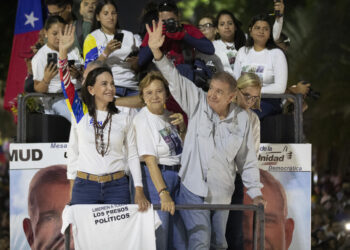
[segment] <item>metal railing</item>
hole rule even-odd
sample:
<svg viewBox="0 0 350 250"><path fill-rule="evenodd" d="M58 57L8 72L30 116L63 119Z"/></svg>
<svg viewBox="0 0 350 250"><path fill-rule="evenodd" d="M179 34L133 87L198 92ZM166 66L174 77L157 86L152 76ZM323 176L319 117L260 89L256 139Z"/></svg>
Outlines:
<svg viewBox="0 0 350 250"><path fill-rule="evenodd" d="M233 205L211 204L189 204L185 205L175 205L175 209L180 210L226 210L243 211L248 210L253 211L253 250L258 250L258 239L259 241L259 249L264 250L265 232L265 222L264 207L262 204L256 205ZM70 250L70 226L68 226L64 233L65 239L65 250ZM161 207L160 204L153 204L154 210L160 210ZM259 232L260 237L258 237L258 230Z"/></svg>
<svg viewBox="0 0 350 250"><path fill-rule="evenodd" d="M287 98L293 99L294 103L294 117L293 115L294 121L294 142L297 143L302 143L303 133L303 113L302 109L303 101L303 96L300 94L292 95L294 94L262 94L261 98L285 99L289 99Z"/></svg>
<svg viewBox="0 0 350 250"><path fill-rule="evenodd" d="M17 136L17 143L25 143L27 140L27 112L26 105L29 98L52 97L63 97L63 93L57 94L30 93L24 95L22 94L18 95L18 113ZM290 94L262 94L262 98L285 99L289 98L294 100L294 105L294 143L301 143L303 135L303 118L302 107L303 99L301 94L294 95Z"/></svg>

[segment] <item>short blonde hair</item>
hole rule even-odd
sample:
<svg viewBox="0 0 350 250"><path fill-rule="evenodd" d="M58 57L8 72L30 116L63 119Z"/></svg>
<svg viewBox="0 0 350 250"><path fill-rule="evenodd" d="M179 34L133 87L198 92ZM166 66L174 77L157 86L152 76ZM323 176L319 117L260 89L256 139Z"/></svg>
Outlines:
<svg viewBox="0 0 350 250"><path fill-rule="evenodd" d="M168 97L170 96L170 92L167 81L160 72L156 71L151 71L142 79L139 85L139 95L143 103L145 103L143 96L143 92L145 88L149 86L154 80L158 80L162 82L164 86L166 92L166 96Z"/></svg>
<svg viewBox="0 0 350 250"><path fill-rule="evenodd" d="M252 107L252 109L256 109L260 110L261 89L262 87L261 80L256 74L252 73L242 73L242 74L237 81L237 87L240 91L241 90L247 87L255 87L259 88L260 92L259 98L260 97Z"/></svg>

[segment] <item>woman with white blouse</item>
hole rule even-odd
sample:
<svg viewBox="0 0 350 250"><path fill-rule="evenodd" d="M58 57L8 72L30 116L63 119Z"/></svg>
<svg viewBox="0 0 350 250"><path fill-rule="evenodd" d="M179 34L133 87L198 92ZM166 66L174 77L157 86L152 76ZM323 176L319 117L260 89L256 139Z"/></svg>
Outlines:
<svg viewBox="0 0 350 250"><path fill-rule="evenodd" d="M248 37L246 45L239 50L234 65L234 75L237 80L243 73L254 73L259 76L262 83L261 94L282 94L285 92L287 84L288 70L286 58L282 50L277 47L272 36L272 28L268 15L257 15L250 21ZM259 115L260 120L266 116L275 114L281 112L281 103L280 99L261 99L261 110L254 110Z"/></svg>
<svg viewBox="0 0 350 250"><path fill-rule="evenodd" d="M132 96L138 94L138 82L135 73L137 62L136 58L128 56L134 51L138 50L133 33L125 30L119 29L118 20L118 11L117 6L113 0L100 0L97 4L95 11L94 19L92 27L93 32L87 36L84 42L83 55L84 53L85 66L92 61L99 60L105 62L111 69L113 73L114 82L116 86L116 94L119 96Z"/></svg>
<svg viewBox="0 0 350 250"><path fill-rule="evenodd" d="M241 23L233 14L233 13L227 10L222 10L217 14L215 22L216 27L219 37L220 38L212 42L215 48L215 54L220 58L226 72L233 74L234 69L234 65L236 58L238 50L245 45L246 39L246 33L245 35L241 28ZM280 13L278 17L277 15L273 27L273 37L276 41L279 37L282 29L283 23L283 19L284 5L283 1L279 1L274 3L274 9Z"/></svg>
<svg viewBox="0 0 350 250"><path fill-rule="evenodd" d="M73 115L68 151L68 161L67 176L71 183L71 204L130 204L129 180L125 173L129 168L133 177L135 186L135 201L141 210L147 209L149 202L144 196L140 165L137 152L135 135L132 124L132 119L129 115L119 112L114 103L115 89L112 71L107 67L99 67L92 70L88 73L81 92L82 101L79 97L70 80L70 75L67 69L67 50L74 41L74 29L71 25L66 27L64 32L61 36L59 65L63 91L67 99L67 103Z"/></svg>
<svg viewBox="0 0 350 250"><path fill-rule="evenodd" d="M252 127L252 132L255 149L257 157L259 153L260 141L260 121L256 113L251 110L254 109L260 110L261 83L259 78L256 74L252 73L244 73L237 81L237 94L234 102L242 108L247 111L250 119L250 123ZM243 223L243 211L230 211L227 223L226 232L226 237L229 249L243 249L243 231L242 227ZM243 204L244 193L243 192L243 184L241 175L240 171L236 171L238 172L235 179L235 191L232 197L231 204Z"/></svg>

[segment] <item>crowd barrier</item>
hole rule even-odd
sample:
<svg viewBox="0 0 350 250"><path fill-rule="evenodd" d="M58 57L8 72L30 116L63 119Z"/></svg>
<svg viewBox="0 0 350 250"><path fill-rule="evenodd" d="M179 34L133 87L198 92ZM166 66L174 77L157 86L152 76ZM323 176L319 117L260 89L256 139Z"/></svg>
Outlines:
<svg viewBox="0 0 350 250"><path fill-rule="evenodd" d="M195 204L191 205L175 205L175 209L180 210L231 210L240 211L249 210L253 211L253 250L257 250L259 245L259 249L262 250L264 249L265 221L264 210L264 206L261 204L257 206L255 205L230 205L208 204ZM70 250L70 226L65 231L65 250ZM156 210L160 210L161 207L160 204L154 204L153 207ZM258 233L259 230L259 235ZM259 244L258 243L259 240Z"/></svg>
<svg viewBox="0 0 350 250"><path fill-rule="evenodd" d="M22 94L18 95L18 113L17 136L16 141L17 143L36 142L67 142L68 140L70 126L68 121L62 117L42 114L35 114L43 119L37 124L34 122L29 122L29 116L34 114L27 112L27 103L30 98L39 98L44 97L48 98L53 97L63 97L63 94L28 93L24 95ZM301 94L296 95L288 94L262 94L262 98L287 99L292 99L294 102L294 111L292 119L293 121L293 127L284 125L280 122L276 122L275 127L277 126L280 130L284 130L291 128L290 130L294 132L294 135L289 135L289 140L285 141L278 138L268 142L268 138L272 138L269 134L265 140L264 138L265 130L271 130L271 123L265 126L262 122L262 142L285 143L302 143L303 137L303 120L302 105L303 99ZM52 130L50 124L55 124L54 128ZM273 119L279 117L277 116L270 117ZM280 116L289 118L286 115L280 115ZM58 131L57 127L61 127Z"/></svg>

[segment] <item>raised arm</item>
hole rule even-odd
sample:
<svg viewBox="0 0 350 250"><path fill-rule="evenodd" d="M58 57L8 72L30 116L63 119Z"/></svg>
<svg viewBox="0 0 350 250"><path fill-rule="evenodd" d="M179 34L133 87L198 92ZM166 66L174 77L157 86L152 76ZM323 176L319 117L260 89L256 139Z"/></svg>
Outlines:
<svg viewBox="0 0 350 250"><path fill-rule="evenodd" d="M279 16L276 16L275 22L273 26L273 37L274 41L277 41L279 39L283 26L284 5L283 0L282 0L278 2L275 0L274 5L274 10L279 13Z"/></svg>
<svg viewBox="0 0 350 250"><path fill-rule="evenodd" d="M68 52L74 42L74 37L75 27L72 25L66 25L60 36L59 49L59 70L60 74L61 86L63 92L66 99L67 105L69 109L73 114L78 124L86 111L86 107L85 106L80 99L76 90L71 80L70 72L68 68L68 62L67 58Z"/></svg>
<svg viewBox="0 0 350 250"><path fill-rule="evenodd" d="M146 23L146 28L148 32L149 36L149 41L148 43L154 57L156 65L160 71L167 80L169 84L169 88L171 93L174 98L185 112L186 112L188 116L192 116L193 112L197 109L199 102L204 96L204 93L194 85L194 83L189 80L181 75L172 63L165 57L163 57L163 54L160 49L163 43L165 38L162 34L162 27L159 21L157 26L153 20L153 27L157 27L152 31Z"/></svg>

